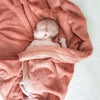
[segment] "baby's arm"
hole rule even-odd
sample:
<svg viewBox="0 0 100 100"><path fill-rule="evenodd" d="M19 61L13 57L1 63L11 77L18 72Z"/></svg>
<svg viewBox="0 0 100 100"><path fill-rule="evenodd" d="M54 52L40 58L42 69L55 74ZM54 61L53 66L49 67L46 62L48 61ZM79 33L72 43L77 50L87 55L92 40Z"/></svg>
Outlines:
<svg viewBox="0 0 100 100"><path fill-rule="evenodd" d="M59 43L60 43L62 48L67 48L66 41L66 39L64 38L59 38Z"/></svg>
<svg viewBox="0 0 100 100"><path fill-rule="evenodd" d="M35 46L35 41L33 40L29 46L26 48L28 49Z"/></svg>

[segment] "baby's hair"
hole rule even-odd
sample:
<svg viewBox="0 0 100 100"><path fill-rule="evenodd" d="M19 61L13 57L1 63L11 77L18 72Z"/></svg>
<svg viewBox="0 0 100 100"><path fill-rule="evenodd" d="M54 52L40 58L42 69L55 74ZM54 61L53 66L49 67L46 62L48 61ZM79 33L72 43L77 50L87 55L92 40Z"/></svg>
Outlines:
<svg viewBox="0 0 100 100"><path fill-rule="evenodd" d="M51 33L50 37L54 39L54 37L55 39L59 32L59 27L56 21L52 19L45 19L41 21L37 24L37 28L35 29L42 31L47 31Z"/></svg>

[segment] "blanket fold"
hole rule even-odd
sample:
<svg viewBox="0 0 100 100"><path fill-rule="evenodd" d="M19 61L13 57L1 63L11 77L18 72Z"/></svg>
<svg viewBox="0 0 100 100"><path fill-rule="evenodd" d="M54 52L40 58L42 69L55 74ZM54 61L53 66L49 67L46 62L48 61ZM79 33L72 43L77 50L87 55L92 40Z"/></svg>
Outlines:
<svg viewBox="0 0 100 100"><path fill-rule="evenodd" d="M36 46L38 47L34 47L19 54L19 60L21 61L25 61L31 59L38 59L47 58L51 58L49 57L56 59L54 60L59 60L60 62L67 63L76 63L85 58L91 54L91 51L82 51L84 52L80 51L74 50L66 48L62 48L50 46Z"/></svg>
<svg viewBox="0 0 100 100"><path fill-rule="evenodd" d="M68 86L70 82L74 72L74 64L87 57L91 55L93 51L93 48L87 29L86 19L79 8L69 0L16 0L0 0L0 41L1 39L0 46L0 94L2 95L3 99L4 100L22 100L26 97L22 92L19 85L21 78L24 78L23 68L27 65L26 68L28 68L30 77L26 78L31 81L30 85L34 88L30 91L40 95L42 96L40 97L45 97L46 100L64 100L66 94L68 89ZM41 46L33 47L29 49L25 50L34 38L33 35L36 25L40 20L47 18L54 19L59 25L60 29L59 34L55 40L53 41L58 42L58 38L63 37L67 39L66 43L68 48L61 48L49 46ZM7 87L9 87L10 88L6 91ZM21 63L23 64L21 67Z"/></svg>

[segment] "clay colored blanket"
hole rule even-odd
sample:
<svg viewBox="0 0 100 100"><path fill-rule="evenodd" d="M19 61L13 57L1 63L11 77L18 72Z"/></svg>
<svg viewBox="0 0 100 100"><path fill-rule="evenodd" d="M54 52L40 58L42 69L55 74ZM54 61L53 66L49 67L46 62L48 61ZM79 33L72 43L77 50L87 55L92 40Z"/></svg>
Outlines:
<svg viewBox="0 0 100 100"><path fill-rule="evenodd" d="M91 55L93 50L93 49L87 30L86 20L84 16L78 7L74 4L68 0L0 0L0 95L2 96L3 100L23 100L26 96L22 91L19 84L21 80L23 77L23 67L27 68L28 74L29 74L28 79L26 76L26 79L31 80L31 84L33 87L32 92L33 90L36 94L40 94L41 96L42 97L41 93L46 93L45 99L48 100L64 100L65 97L68 89L68 86L70 82L74 72L74 64L87 57ZM46 18L50 18L55 20L59 24L60 30L59 34L55 40L53 41L58 42L58 37L65 37L66 39L67 48L61 48L49 46L43 46L33 47L29 49L26 50L26 49L34 38L33 35L33 31L35 30L36 24L41 20ZM40 100L42 100L42 99L41 97Z"/></svg>

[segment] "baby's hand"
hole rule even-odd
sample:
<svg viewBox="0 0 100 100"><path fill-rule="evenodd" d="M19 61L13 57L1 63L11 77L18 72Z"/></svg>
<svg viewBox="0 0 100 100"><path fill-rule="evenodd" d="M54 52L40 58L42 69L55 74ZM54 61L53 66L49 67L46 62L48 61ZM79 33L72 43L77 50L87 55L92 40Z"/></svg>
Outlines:
<svg viewBox="0 0 100 100"><path fill-rule="evenodd" d="M66 42L66 39L62 37L60 38L59 39L59 43L61 43L61 44Z"/></svg>
<svg viewBox="0 0 100 100"><path fill-rule="evenodd" d="M62 37L60 39L59 37L59 42L61 45L61 47L66 48L67 48L66 41L66 39Z"/></svg>

